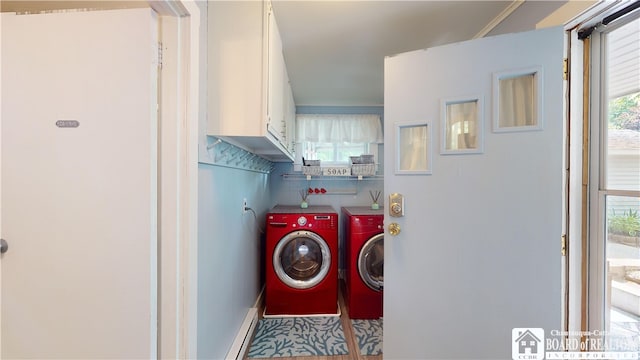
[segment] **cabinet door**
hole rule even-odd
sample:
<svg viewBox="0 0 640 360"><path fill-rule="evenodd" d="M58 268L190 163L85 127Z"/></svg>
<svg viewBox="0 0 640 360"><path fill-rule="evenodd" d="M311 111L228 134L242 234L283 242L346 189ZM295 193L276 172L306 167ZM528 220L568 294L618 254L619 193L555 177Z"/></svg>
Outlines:
<svg viewBox="0 0 640 360"><path fill-rule="evenodd" d="M279 32L273 11L270 9L268 17L268 59L267 114L267 131L285 146L284 131L284 89L285 67L282 49L282 44Z"/></svg>
<svg viewBox="0 0 640 360"><path fill-rule="evenodd" d="M286 143L285 145L292 154L294 152L295 138L295 124L296 108L292 90L289 80L289 78L285 68L284 101L284 127L285 139Z"/></svg>

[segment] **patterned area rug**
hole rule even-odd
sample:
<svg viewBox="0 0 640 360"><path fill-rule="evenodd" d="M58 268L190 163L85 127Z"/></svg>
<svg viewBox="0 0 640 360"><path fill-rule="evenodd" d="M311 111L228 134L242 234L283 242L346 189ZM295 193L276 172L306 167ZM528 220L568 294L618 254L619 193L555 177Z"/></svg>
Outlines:
<svg viewBox="0 0 640 360"><path fill-rule="evenodd" d="M345 355L349 353L342 325L339 317L291 317L289 318L266 318L259 321L254 339L249 350L248 357L253 358L287 357L300 356L316 356Z"/></svg>
<svg viewBox="0 0 640 360"><path fill-rule="evenodd" d="M365 356L368 355L378 355L382 353L383 319L368 320L352 319L352 325L359 349L361 355Z"/></svg>

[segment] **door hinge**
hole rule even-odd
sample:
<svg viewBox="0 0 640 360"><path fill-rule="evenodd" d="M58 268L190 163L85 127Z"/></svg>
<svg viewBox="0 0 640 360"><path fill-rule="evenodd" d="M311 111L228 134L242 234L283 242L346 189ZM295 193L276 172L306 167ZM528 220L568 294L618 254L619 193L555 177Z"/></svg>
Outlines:
<svg viewBox="0 0 640 360"><path fill-rule="evenodd" d="M567 248L567 241L566 243L567 238L566 234L561 236L561 256L566 256Z"/></svg>
<svg viewBox="0 0 640 360"><path fill-rule="evenodd" d="M568 63L568 58L564 58L563 61L563 80L568 80L568 74L569 70Z"/></svg>
<svg viewBox="0 0 640 360"><path fill-rule="evenodd" d="M162 70L163 60L163 46L162 42L158 42L157 53L157 65L160 70Z"/></svg>

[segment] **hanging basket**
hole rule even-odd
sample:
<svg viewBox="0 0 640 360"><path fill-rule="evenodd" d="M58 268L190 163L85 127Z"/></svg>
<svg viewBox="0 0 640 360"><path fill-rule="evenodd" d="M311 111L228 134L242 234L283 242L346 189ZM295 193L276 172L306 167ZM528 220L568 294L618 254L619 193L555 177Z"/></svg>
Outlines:
<svg viewBox="0 0 640 360"><path fill-rule="evenodd" d="M351 175L354 176L371 176L375 175L375 164L352 164L351 169Z"/></svg>
<svg viewBox="0 0 640 360"><path fill-rule="evenodd" d="M322 175L322 168L319 166L302 166L302 172L304 175L308 175L317 176Z"/></svg>

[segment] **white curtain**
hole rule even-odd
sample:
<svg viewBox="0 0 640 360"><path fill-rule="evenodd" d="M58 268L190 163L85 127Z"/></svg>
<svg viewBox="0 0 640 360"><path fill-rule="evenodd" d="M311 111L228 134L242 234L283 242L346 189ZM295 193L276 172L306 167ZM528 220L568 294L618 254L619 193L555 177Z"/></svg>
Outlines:
<svg viewBox="0 0 640 360"><path fill-rule="evenodd" d="M401 127L399 135L398 144L400 153L399 156L399 170L418 171L428 170L427 148L428 132L427 125L419 125L417 126L413 126Z"/></svg>
<svg viewBox="0 0 640 360"><path fill-rule="evenodd" d="M477 101L471 101L467 102L446 104L447 125L446 132L446 149L450 150L467 149L472 149L476 148L477 130Z"/></svg>
<svg viewBox="0 0 640 360"><path fill-rule="evenodd" d="M335 143L339 142L360 143L383 143L383 137L380 115L359 114L300 114L296 116L296 124L297 128L296 139L297 142L318 142Z"/></svg>
<svg viewBox="0 0 640 360"><path fill-rule="evenodd" d="M499 83L500 91L500 100L499 127L510 127L533 126L537 125L535 102L536 73L511 78L501 79Z"/></svg>

